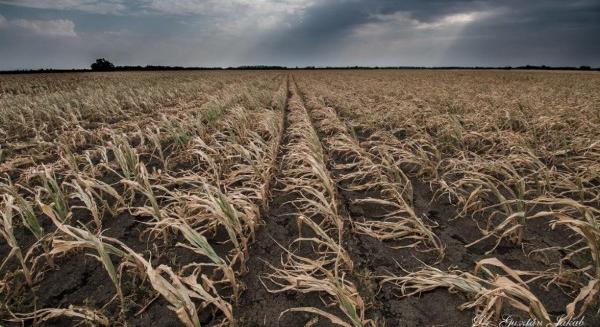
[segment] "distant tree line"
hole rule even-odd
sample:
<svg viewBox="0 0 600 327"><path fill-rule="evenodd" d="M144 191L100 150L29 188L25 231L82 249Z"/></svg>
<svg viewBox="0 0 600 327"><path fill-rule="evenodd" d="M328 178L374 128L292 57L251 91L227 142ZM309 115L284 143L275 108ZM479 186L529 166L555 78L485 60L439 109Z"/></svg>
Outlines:
<svg viewBox="0 0 600 327"><path fill-rule="evenodd" d="M92 71L104 72L111 71L172 71L195 70L344 70L348 69L375 70L379 69L394 70L412 69L433 70L453 69L454 70L564 70L587 71L600 71L600 67L582 66L574 67L564 66L556 67L558 66L535 65L494 67L480 66L467 67L463 66L440 66L436 67L414 66L345 66L341 67L337 66L315 66L293 67L270 65L248 65L233 67L193 67L149 65L143 66L116 66L104 58L99 58L90 67ZM20 70L0 71L0 74L41 73L85 72L89 72L90 69L39 69L35 70Z"/></svg>

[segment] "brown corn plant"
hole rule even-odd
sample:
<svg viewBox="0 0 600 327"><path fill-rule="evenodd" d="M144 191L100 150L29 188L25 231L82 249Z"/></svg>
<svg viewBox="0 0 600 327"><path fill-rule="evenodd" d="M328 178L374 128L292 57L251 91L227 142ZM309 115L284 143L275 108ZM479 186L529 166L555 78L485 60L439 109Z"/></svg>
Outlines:
<svg viewBox="0 0 600 327"><path fill-rule="evenodd" d="M468 297L469 301L460 306L460 309L476 309L476 315L473 326L487 326L491 322L497 321L501 316L502 305L506 302L513 308L527 313L533 318L548 326L552 326L552 320L541 302L530 290L521 277L525 273L511 269L495 258L482 259L477 263L473 273L456 270L445 272L433 267L428 266L421 270L400 277L391 275L382 277L381 284L391 284L399 288L401 296L411 296L438 288L446 288L451 292L461 292ZM505 274L500 276L492 271L491 266L501 269Z"/></svg>
<svg viewBox="0 0 600 327"><path fill-rule="evenodd" d="M22 250L18 243L14 233L13 222L14 214L13 209L15 208L14 199L11 195L5 194L2 197L2 207L0 207L1 218L0 223L0 234L9 246L11 250L0 265L0 271L8 261L14 256L17 258L21 266L26 283L31 287L33 284L33 273L26 263Z"/></svg>

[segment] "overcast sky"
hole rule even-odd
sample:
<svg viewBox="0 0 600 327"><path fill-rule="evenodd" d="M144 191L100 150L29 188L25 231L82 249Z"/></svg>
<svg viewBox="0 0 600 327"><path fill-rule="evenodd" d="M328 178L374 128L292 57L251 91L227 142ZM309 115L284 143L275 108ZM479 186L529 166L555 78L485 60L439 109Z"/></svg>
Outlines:
<svg viewBox="0 0 600 327"><path fill-rule="evenodd" d="M259 64L296 66L315 65L471 66L538 65L583 65L600 66L600 0L559 1L495 0L470 1L432 0L392 1L388 0L73 0L0 0L0 70L32 68L86 68L95 58L104 57L118 65L230 66Z"/></svg>

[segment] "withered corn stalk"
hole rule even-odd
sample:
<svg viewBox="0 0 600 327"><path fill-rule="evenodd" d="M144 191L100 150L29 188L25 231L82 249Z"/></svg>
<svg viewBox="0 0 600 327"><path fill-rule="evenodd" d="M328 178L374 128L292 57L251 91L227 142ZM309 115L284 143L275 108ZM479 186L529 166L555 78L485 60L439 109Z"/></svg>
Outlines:
<svg viewBox="0 0 600 327"><path fill-rule="evenodd" d="M2 197L2 207L0 207L2 218L0 221L0 234L8 244L11 250L0 265L0 271L8 261L14 256L16 257L20 264L27 284L31 287L33 284L33 273L28 266L23 255L23 253L14 235L13 222L14 213L13 210L15 208L14 199L11 195L5 194Z"/></svg>
<svg viewBox="0 0 600 327"><path fill-rule="evenodd" d="M598 296L600 293L600 222L598 218L600 215L600 210L568 198L561 198L541 197L533 200L532 203L550 206L551 210L547 211L541 211L530 217L530 219L541 218L550 218L549 223L552 229L563 226L569 229L579 237L577 241L565 248L566 254L561 261L561 265L567 262L577 255L582 255L589 253L592 261L591 270L591 274L586 273L588 281L586 286L581 288L578 295L567 307L567 317L578 317L585 313L586 309L598 300ZM581 307L577 315L577 307L581 302ZM571 268L562 268L568 270Z"/></svg>
<svg viewBox="0 0 600 327"><path fill-rule="evenodd" d="M524 272L516 271L508 267L494 257L478 261L473 273L456 270L445 272L433 267L428 266L421 270L402 276L382 276L381 284L391 284L399 288L401 297L412 296L438 288L446 288L451 292L459 292L465 294L470 300L461 305L459 309L476 309L476 314L473 326L485 326L501 318L502 308L503 303L508 303L511 307L527 313L533 318L545 325L552 326L552 320L542 303L529 289L528 285L522 279ZM493 272L491 268L498 268L505 273L500 275Z"/></svg>
<svg viewBox="0 0 600 327"><path fill-rule="evenodd" d="M407 247L414 247L421 243L431 246L442 258L444 249L439 239L422 219L416 215L410 205L402 195L406 187L390 180L390 176L385 173L386 169L380 165L374 163L370 155L366 152L362 148L349 132L347 126L338 118L336 113L332 108L322 106L312 97L310 103L310 113L318 129L323 136L325 146L331 154L337 157L339 162L333 165L334 175L337 183L344 186L347 191L354 192L358 197L352 201L357 205L376 205L381 208L385 208L385 214L371 213L362 220L354 220L353 223L356 231L382 240L409 240Z"/></svg>
<svg viewBox="0 0 600 327"><path fill-rule="evenodd" d="M33 312L24 314L22 313L12 313L13 318L7 320L12 322L23 323L32 320L34 325L46 322L52 319L60 317L64 317L83 320L93 326L99 325L102 326L110 326L109 319L101 313L92 309L84 307L71 305L67 308L50 308L40 309Z"/></svg>
<svg viewBox="0 0 600 327"><path fill-rule="evenodd" d="M346 279L344 273L335 266L331 266L327 259L323 257L314 260L296 255L286 250L285 259L282 258L282 268L271 266L272 272L262 278L263 283L270 293L279 293L289 291L304 293L314 292L329 295L333 304L337 305L351 323L320 309L312 307L298 307L289 309L281 313L280 319L286 312L302 311L317 314L329 319L335 324L342 326L364 326L371 323L364 318L365 308L364 302L353 283Z"/></svg>

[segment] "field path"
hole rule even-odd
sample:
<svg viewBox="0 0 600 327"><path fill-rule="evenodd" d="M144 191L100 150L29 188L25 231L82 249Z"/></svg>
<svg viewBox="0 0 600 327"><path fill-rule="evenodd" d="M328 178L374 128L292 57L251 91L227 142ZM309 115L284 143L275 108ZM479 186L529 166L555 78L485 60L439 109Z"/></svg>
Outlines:
<svg viewBox="0 0 600 327"><path fill-rule="evenodd" d="M240 325L245 326L275 326L282 325L301 326L310 321L315 322L314 316L306 313L291 313L280 317L281 313L290 308L305 307L315 307L331 312L339 316L344 315L335 308L326 308L316 292L304 294L297 292L289 292L274 294L269 292L261 279L265 275L273 272L273 267L281 267L281 259L285 249L290 249L293 241L300 235L296 218L301 213L291 202L297 201L300 196L291 192L281 190L286 186L282 181L287 172L291 167L283 167L290 150L291 135L288 130L292 122L288 119L290 110L299 110L290 108L289 101L294 101L296 105L303 106L303 101L292 77L288 76L287 80L288 94L283 117L283 129L281 142L276 160L277 166L273 173L273 184L270 200L263 216L263 225L257 233L255 243L250 246L248 266L248 274L242 278L246 288L239 302L235 315ZM293 246L296 251L308 256L313 255L312 250ZM344 239L348 240L349 231L347 223L344 232ZM321 319L318 326L328 326L327 322ZM348 251L353 260L360 260L354 257L352 251ZM341 244L345 247L353 248L353 245ZM354 275L349 278L355 281Z"/></svg>
<svg viewBox="0 0 600 327"><path fill-rule="evenodd" d="M354 177L346 180L343 175L357 176L362 168L354 156L344 153L345 149L336 149L334 139L336 132L345 133L346 126L342 123L338 126L330 126L331 121L326 121L318 112L321 108L313 106L294 80L294 84L299 93L306 108L313 127L317 133L325 151L327 168L335 181L340 214L345 222L342 246L347 250L354 264L354 269L349 275L357 287L362 299L366 302L367 318L377 321L381 321L382 317L381 309L382 305L376 298L378 286L373 277L378 273L372 268L377 266L372 264L374 260L386 260L387 266L393 269L395 263L390 249L379 241L371 237L359 234L355 232L354 222L363 218L364 210L371 211L382 211L383 206L363 206L354 204L354 200L363 197L378 197L371 190L355 191L349 191L355 181ZM336 130L343 127L344 131Z"/></svg>
<svg viewBox="0 0 600 327"><path fill-rule="evenodd" d="M283 125L282 136L278 147L275 167L272 173L271 194L267 207L263 211L263 225L257 230L256 241L249 247L249 258L247 263L248 273L241 279L245 286L245 290L241 297L235 313L238 323L243 326L269 326L276 325L280 313L286 309L301 304L301 300L290 298L282 294L270 294L261 281L260 277L272 271L270 265L278 266L283 250L282 246L286 245L297 236L297 229L293 227L295 221L291 215L293 211L292 206L286 206L287 201L294 200L289 195L279 191L283 186L279 181L282 175L281 164L288 151L286 146L289 142L288 126L289 102L293 95L290 86L291 78L288 74L285 82L287 86L287 97L282 115Z"/></svg>

